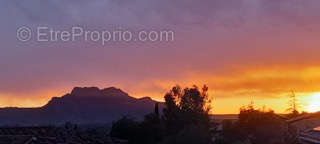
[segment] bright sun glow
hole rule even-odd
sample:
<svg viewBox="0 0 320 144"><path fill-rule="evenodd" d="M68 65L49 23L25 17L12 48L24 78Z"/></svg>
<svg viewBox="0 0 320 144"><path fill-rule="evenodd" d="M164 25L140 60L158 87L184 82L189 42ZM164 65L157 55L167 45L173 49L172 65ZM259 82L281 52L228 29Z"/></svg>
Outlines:
<svg viewBox="0 0 320 144"><path fill-rule="evenodd" d="M308 99L309 103L306 109L308 112L315 112L320 111L320 93L316 93L312 94L309 100Z"/></svg>

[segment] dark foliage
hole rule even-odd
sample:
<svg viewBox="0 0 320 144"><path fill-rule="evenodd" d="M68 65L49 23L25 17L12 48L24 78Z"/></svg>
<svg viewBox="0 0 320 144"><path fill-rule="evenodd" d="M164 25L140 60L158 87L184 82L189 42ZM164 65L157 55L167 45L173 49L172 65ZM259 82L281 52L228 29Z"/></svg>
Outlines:
<svg viewBox="0 0 320 144"><path fill-rule="evenodd" d="M139 129L139 123L135 121L131 118L125 116L121 119L113 123L112 126L110 134L111 137L114 137L131 141L135 141L138 135L137 133Z"/></svg>
<svg viewBox="0 0 320 144"><path fill-rule="evenodd" d="M211 102L207 93L208 89L207 85L203 87L201 93L198 88L199 87L194 86L193 88L186 88L183 90L178 86L174 86L172 90L165 95L165 103L166 107L163 111L164 115L164 120L169 134L178 132L187 126L194 124L198 124L209 125L209 113L211 106Z"/></svg>
<svg viewBox="0 0 320 144"><path fill-rule="evenodd" d="M164 115L163 118L166 128L166 138L164 143L177 144L183 143L198 144L204 143L208 144L211 142L210 131L210 119L209 114L211 107L211 101L208 96L208 87L204 86L201 92L197 86L190 88L186 88L183 90L178 86L174 86L165 96L165 103L166 107L163 111Z"/></svg>
<svg viewBox="0 0 320 144"><path fill-rule="evenodd" d="M211 138L212 138L209 130L208 127L207 127L203 125L196 125L192 124L194 125L189 125L184 128L176 134L168 135L161 144L211 144Z"/></svg>
<svg viewBox="0 0 320 144"><path fill-rule="evenodd" d="M150 114L146 115L143 121L141 122L136 121L132 118L124 117L113 124L110 135L112 137L121 139L128 140L130 144L148 144L157 143L161 141L164 135L164 126L159 116L158 104L156 104L155 107L155 112Z"/></svg>
<svg viewBox="0 0 320 144"><path fill-rule="evenodd" d="M129 140L129 144L153 144L157 143L168 144L210 144L211 140L210 132L209 128L210 122L209 116L210 106L207 91L209 90L205 85L200 93L199 88L195 86L192 88L186 88L183 90L178 86L172 88L172 90L165 95L165 107L163 111L163 115L161 118L159 111L158 104L155 104L155 108L153 113L146 115L142 122L137 122L132 119L125 117L114 123L113 124L111 132L111 136L122 139Z"/></svg>
<svg viewBox="0 0 320 144"><path fill-rule="evenodd" d="M239 118L237 122L233 123L229 121L225 121L223 124L224 129L223 133L224 139L226 143L231 143L237 141L248 141L253 144L265 144L286 143L287 126L284 120L279 116L272 111L273 110L268 111L264 111L254 108L253 104L251 104L246 107L242 107L240 110Z"/></svg>

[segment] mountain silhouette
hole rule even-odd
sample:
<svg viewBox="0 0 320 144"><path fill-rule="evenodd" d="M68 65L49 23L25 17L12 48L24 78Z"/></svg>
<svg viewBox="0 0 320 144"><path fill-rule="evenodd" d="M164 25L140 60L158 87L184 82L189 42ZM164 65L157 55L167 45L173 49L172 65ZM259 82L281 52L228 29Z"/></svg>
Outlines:
<svg viewBox="0 0 320 144"><path fill-rule="evenodd" d="M153 111L155 103L157 102L148 97L138 99L130 96L125 92L120 89L113 87L102 89L95 87L75 87L72 92L61 97L54 97L45 105L41 107L37 108L0 108L0 125L41 125L62 124L66 122L71 122L80 124L103 123L109 123L122 117L123 116L128 115L133 117L137 119L141 119L145 115Z"/></svg>

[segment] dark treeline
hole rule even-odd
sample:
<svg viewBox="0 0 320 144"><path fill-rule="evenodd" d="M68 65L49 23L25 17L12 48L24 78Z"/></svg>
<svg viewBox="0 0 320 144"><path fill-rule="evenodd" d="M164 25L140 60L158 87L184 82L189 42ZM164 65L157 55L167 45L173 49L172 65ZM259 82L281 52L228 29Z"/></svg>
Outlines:
<svg viewBox="0 0 320 144"><path fill-rule="evenodd" d="M285 120L299 115L296 109L296 104L292 105L291 113L287 115L276 115L273 110L256 109L253 103L250 104L241 108L237 120L223 120L222 122L218 123L212 120L209 113L212 112L211 106L211 100L208 96L208 87L204 86L201 90L196 86L189 88L182 89L181 87L175 85L164 97L165 101L162 113L160 112L158 103L155 105L155 109L153 113L146 115L143 121L136 121L132 118L126 116L119 120L113 123L110 135L112 139L120 139L127 140L129 144L293 144L297 142L296 140L295 131L289 127Z"/></svg>
<svg viewBox="0 0 320 144"><path fill-rule="evenodd" d="M290 127L286 122L286 116L282 116L275 114L273 110L267 110L269 111L254 108L253 103L246 106L242 107L238 116L238 120L234 122L227 120L222 121L223 129L221 136L220 143L227 144L239 143L239 142L251 144L294 144L297 142L295 130Z"/></svg>
<svg viewBox="0 0 320 144"><path fill-rule="evenodd" d="M162 114L160 114L158 104L156 104L154 112L145 116L144 120L142 122L138 122L128 117L125 117L113 123L112 129L110 133L111 137L119 138L128 140L130 144L152 144L156 143L165 144L173 143L178 144L192 143L203 144L207 144L211 142L211 138L210 131L211 126L209 114L211 107L210 103L211 103L207 93L208 87L204 86L200 91L198 87L195 87L182 89L178 86L175 86L164 96L165 100L165 107L163 110Z"/></svg>

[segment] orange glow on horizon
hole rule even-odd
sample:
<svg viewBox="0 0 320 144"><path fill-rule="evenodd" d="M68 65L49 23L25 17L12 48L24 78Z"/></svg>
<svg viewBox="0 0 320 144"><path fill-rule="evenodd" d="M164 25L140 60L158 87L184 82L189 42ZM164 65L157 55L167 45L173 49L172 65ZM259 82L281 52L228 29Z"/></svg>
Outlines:
<svg viewBox="0 0 320 144"><path fill-rule="evenodd" d="M126 92L131 96L138 98L148 96L157 101L164 101L163 97L167 91L169 91L172 86L178 84L182 87L189 87L193 85L197 85L200 87L205 84L209 86L209 96L213 97L213 113L218 114L223 114L238 113L240 107L248 104L253 100L258 107L265 106L274 110L278 113L284 113L288 106L288 96L291 90L295 90L298 97L304 105L300 111L316 112L320 110L320 101L318 102L320 98L320 93L316 92L320 90L320 67L312 66L271 66L267 67L250 67L238 68L234 70L225 70L225 73L216 72L199 74L190 72L186 74L182 74L183 79L177 79L173 80L165 79L156 79L149 81L144 81L134 85L123 84L115 86ZM54 95L59 97L71 91L72 87L77 86L73 84L65 85L58 88L40 92L30 93L26 95L16 94L0 94L0 107L37 107L45 105ZM103 88L116 85L100 83L97 84L98 87ZM89 85L82 84L82 86L92 86L93 82Z"/></svg>

